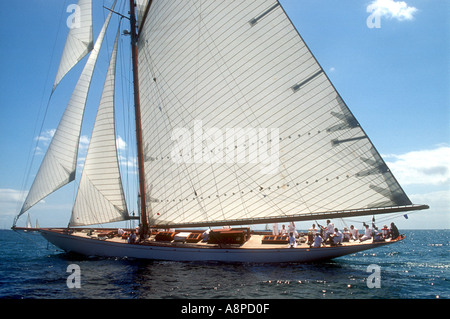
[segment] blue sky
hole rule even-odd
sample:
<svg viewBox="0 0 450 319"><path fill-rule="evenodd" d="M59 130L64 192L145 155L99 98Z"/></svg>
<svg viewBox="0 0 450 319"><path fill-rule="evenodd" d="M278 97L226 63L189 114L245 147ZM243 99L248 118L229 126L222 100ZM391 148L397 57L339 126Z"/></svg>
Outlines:
<svg viewBox="0 0 450 319"><path fill-rule="evenodd" d="M431 210L409 214L409 219L392 215L400 228L450 228L450 2L446 0L280 0L282 5L305 41L396 176L398 180L414 203L431 205ZM20 198L32 183L32 177L26 177L32 154L30 150L34 149L68 30L65 23L69 14L65 8L76 0L26 0L0 3L0 35L3 40L0 49L0 228L9 228L21 205ZM52 131L57 125L82 66L76 67L62 82L51 99L30 175L35 174ZM37 217L41 226L59 226L67 224L77 184L71 183L30 211L33 222ZM98 62L96 71L99 81L94 81L86 112L88 123L84 126L82 134L87 137L91 129L95 106L107 67L108 61L104 59ZM130 73L127 55L119 56L119 76L122 80L121 90L128 97ZM123 158L134 157L133 142L127 138L133 135L119 123L118 134L124 141L120 150ZM94 0L94 39L99 32L103 18L107 13L101 8L103 3L108 7L112 1ZM113 19L106 41L106 49L112 47L118 19ZM122 37L121 46L128 50L129 38ZM135 199L129 199L130 210L136 209ZM135 163L122 160L122 166L132 167ZM121 93L117 101L128 106ZM133 181L126 192L133 194ZM304 229L310 225L299 223ZM380 216L380 221L391 217ZM81 152L86 145L82 143ZM129 28L127 22L123 28Z"/></svg>

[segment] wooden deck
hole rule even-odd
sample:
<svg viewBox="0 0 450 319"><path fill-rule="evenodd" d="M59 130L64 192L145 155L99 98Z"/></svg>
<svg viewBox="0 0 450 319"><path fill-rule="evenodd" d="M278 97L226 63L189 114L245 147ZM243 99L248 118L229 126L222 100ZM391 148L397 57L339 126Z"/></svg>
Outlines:
<svg viewBox="0 0 450 319"><path fill-rule="evenodd" d="M155 235L152 235L149 239L137 244L140 245L159 246L182 247L209 248L229 248L252 249L284 249L289 248L289 244L284 243L280 244L263 244L262 240L265 235L257 234L251 234L250 238L246 242L241 245L226 245L210 244L206 242L190 243L170 241L155 241ZM91 234L87 230L77 231L72 230L72 235L88 239L103 240L109 242L121 243L126 244L128 239L123 239L117 235L111 238L103 235L109 232L114 232L114 230L104 230L94 230ZM306 236L297 238L297 246L293 249L311 249L310 245L308 245ZM372 240L368 240L363 242L355 241L346 242L342 243L342 246L350 246L372 244ZM59 232L68 232L64 229L60 229ZM331 247L330 245L322 246L323 247ZM386 242L391 242L389 238Z"/></svg>

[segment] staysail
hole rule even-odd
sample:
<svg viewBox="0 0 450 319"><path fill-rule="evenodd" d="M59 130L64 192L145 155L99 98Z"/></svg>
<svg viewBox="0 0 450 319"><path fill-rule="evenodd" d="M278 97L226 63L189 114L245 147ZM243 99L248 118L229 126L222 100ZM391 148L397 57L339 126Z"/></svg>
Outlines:
<svg viewBox="0 0 450 319"><path fill-rule="evenodd" d="M277 0L233 1L199 1L152 0L144 25L140 25L138 46L139 60L139 84L142 118L147 199L150 224L158 226L189 226L266 223L273 221L314 219L323 216L341 217L416 209L393 176L389 169L292 24Z"/></svg>
<svg viewBox="0 0 450 319"><path fill-rule="evenodd" d="M116 38L107 75L94 126L90 141L90 145L86 157L77 195L71 217L70 226L80 226L105 223L129 219L120 175L116 144L114 112L115 71L116 67L117 48L119 36L119 31Z"/></svg>
<svg viewBox="0 0 450 319"><path fill-rule="evenodd" d="M53 87L53 92L61 80L77 63L93 49L92 20L92 0L79 0L78 4L70 6L68 9L73 9L73 14L68 18L72 21L67 20L67 25L70 29L67 37L65 46Z"/></svg>
<svg viewBox="0 0 450 319"><path fill-rule="evenodd" d="M57 129L55 133L45 156L20 212L16 219L38 202L56 190L74 180L75 176L78 150L82 121L86 102L94 69L107 27L111 18L112 13L111 11L105 22L93 49L83 70Z"/></svg>

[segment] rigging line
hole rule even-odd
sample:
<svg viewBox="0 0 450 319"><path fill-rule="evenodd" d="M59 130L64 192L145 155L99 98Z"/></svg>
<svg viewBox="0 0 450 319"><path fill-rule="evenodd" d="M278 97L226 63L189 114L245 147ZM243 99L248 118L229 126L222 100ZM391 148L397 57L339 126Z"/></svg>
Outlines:
<svg viewBox="0 0 450 319"><path fill-rule="evenodd" d="M344 224L344 228L348 228L347 229L349 228L344 218L339 218L341 219L341 223Z"/></svg>
<svg viewBox="0 0 450 319"><path fill-rule="evenodd" d="M236 174L236 171L232 172L235 174Z"/></svg>
<svg viewBox="0 0 450 319"><path fill-rule="evenodd" d="M162 114L166 114L163 108L166 109L165 100L163 97L163 93L159 84L159 81L162 79L156 77L157 71L150 57L150 52L144 52L144 56L146 59L152 73L155 80L156 78L155 84L157 93L156 95L160 101L160 110ZM166 127L170 127L173 131L173 127L169 116L164 117ZM187 174L189 181L193 190L195 190L194 183L191 178L189 174ZM170 91L177 100L180 105L183 105L171 89ZM199 202L200 209L205 213L207 212ZM179 180L181 185L181 176L177 174ZM180 118L183 118L177 109L175 109L179 114ZM188 172L188 168L187 166L185 172ZM158 143L160 143L159 140L158 139ZM160 148L162 147L161 143Z"/></svg>
<svg viewBox="0 0 450 319"><path fill-rule="evenodd" d="M246 206L243 196L242 189L243 191L242 185L244 185L249 189L253 189L252 185L246 181L248 180L238 175L236 170L233 172L236 176L236 178L239 189L239 195L242 202L242 205L247 212L247 216L252 214ZM260 200L264 199L264 200L263 204L258 207L264 206L264 204L266 204L273 209L274 212L283 212L281 208L276 204L272 198L268 198L267 196L261 198L261 196L259 195L253 195L260 199ZM250 177L247 179L251 179ZM287 216L285 213L283 214Z"/></svg>
<svg viewBox="0 0 450 319"><path fill-rule="evenodd" d="M381 215L377 215L377 219L376 222L380 224L383 223L384 223L388 220L397 219L403 217L405 214L405 212L401 212L399 213L392 213L380 218ZM371 224L372 220L372 218L370 218L370 220L366 219L362 220L364 221L346 218L344 218L348 221L354 223L364 223ZM421 211L410 211L406 213L409 215L410 215L414 213L418 213ZM370 217L370 215L366 216L363 217Z"/></svg>
<svg viewBox="0 0 450 319"><path fill-rule="evenodd" d="M174 129L169 116L167 116L165 109L166 109L166 105L165 101L161 87L159 83L165 80L161 77L158 77L157 73L158 73L157 69L154 64L150 56L150 52L148 50L144 55L151 71L154 79L158 79L155 82L157 93L156 95L159 97L161 105L160 109L161 113L166 115L164 118L165 125L173 131ZM195 184L192 177L189 173L189 167L187 167L186 163L180 163L185 165L187 174L186 175L192 189L195 190ZM168 88L169 92L173 95L180 106L184 105L178 97L173 90L171 90L170 86L166 84ZM177 108L173 108L180 118L187 126L187 120L184 120L183 115ZM200 209L206 214L204 207L199 203ZM194 176L199 176L198 168L196 168L196 175ZM185 107L184 111L189 115L191 115ZM181 185L181 175L176 175L179 179ZM192 120L195 120L192 115Z"/></svg>
<svg viewBox="0 0 450 319"><path fill-rule="evenodd" d="M37 248L41 249L48 248L48 240L47 243L45 245L41 245L37 243L39 242L35 240L32 240L28 234L26 236L22 231L14 229L12 230L19 235L21 237L27 241L31 243L37 247ZM39 236L41 236L40 233ZM61 250L56 250L59 251Z"/></svg>
<svg viewBox="0 0 450 319"><path fill-rule="evenodd" d="M191 175L187 175L190 177L191 186L193 187L193 185L192 182L193 184L192 177L189 176ZM178 100L180 104L181 104L181 101ZM235 174L236 174L236 172L232 172ZM198 173L197 171L197 175L198 177ZM202 207L201 207L202 209L204 208ZM170 126L170 121L169 124ZM160 95L161 97L161 94Z"/></svg>
<svg viewBox="0 0 450 319"><path fill-rule="evenodd" d="M198 68L200 61L199 54L200 56L201 49L200 45L201 41L202 33L201 33L203 21L203 17L201 9L203 3L201 1L200 6L200 10L198 13L199 18L198 27L197 50L196 57L197 57L195 65L195 75L194 80L195 78L195 83L194 85L195 91L193 99L193 104L197 104L198 102L198 93L199 89L198 87L199 81L198 76L199 68ZM192 7L195 8L195 1Z"/></svg>
<svg viewBox="0 0 450 319"><path fill-rule="evenodd" d="M198 37L197 40L198 42ZM176 30L175 29L175 31L176 31ZM169 44L170 46L170 43ZM191 49L191 51L192 51L192 50Z"/></svg>
<svg viewBox="0 0 450 319"><path fill-rule="evenodd" d="M114 106L113 110L114 114L113 120L114 130L114 135L115 137L114 144L116 152L116 156L119 156L119 151L117 147L117 139L116 135L117 131L117 120L116 122L117 115L116 108L117 110L116 91L116 84L118 80L117 71L117 56L118 52L116 54L116 67L114 71L114 79L113 92ZM125 208L127 211L127 215L128 213L128 209L127 202L125 199L125 193L123 187L122 175L122 171L120 168L120 162L118 157L117 159L117 163L118 167L117 168L119 172L119 177L121 188L121 196L123 197L123 201L125 201ZM121 26L122 28L122 18L120 18L119 23L118 29L115 37L119 37L120 31ZM128 165L126 165L126 169L127 173L126 178L128 182L128 180ZM119 51L119 48L117 48L117 51ZM124 104L122 102L122 108ZM123 93L122 95L122 100L123 98ZM127 190L128 192L128 188L127 186ZM109 65L108 68L109 70ZM123 90L123 85L122 88Z"/></svg>
<svg viewBox="0 0 450 319"><path fill-rule="evenodd" d="M44 87L42 91L41 103L40 104L41 106L38 112L38 115L35 122L35 126L33 131L33 135L36 142L34 148L30 148L26 164L27 169L23 177L22 184L22 190L25 189L31 174L31 170L36 156L40 139L39 139L42 135L43 128L47 115L53 91L51 91L44 111L44 115L42 119L41 124L39 131L39 135L36 137L36 130L38 126L39 118L39 114L41 113L45 94L45 88L47 85L49 80L52 63L54 59L56 48L57 43L61 29L58 26L56 36L54 40L52 52L50 59L51 64L49 64L45 82L44 83ZM66 0L61 8L60 18L58 24L60 25L63 18L63 14L66 7L67 0ZM23 203L23 198L19 198L17 202L17 209L18 211ZM33 155L30 154L33 149Z"/></svg>
<svg viewBox="0 0 450 319"><path fill-rule="evenodd" d="M238 84L239 84L230 68L227 64L227 62L221 52L218 46L214 40L215 38L210 32L208 28L207 29L205 25L205 36L209 39L211 44L213 48L208 45L208 49L214 60L216 66L222 66L227 70L230 77L232 81L229 81L222 71L221 74L225 84L229 89L236 88L244 99L246 105L247 105L251 112L249 113L253 115L255 121L260 125L258 118L252 110L247 98ZM242 107L241 103L236 103L241 109L244 114L246 114L248 110ZM234 99L235 97L235 102L238 102L239 99L233 94ZM217 54L214 54L213 50L214 48Z"/></svg>
<svg viewBox="0 0 450 319"><path fill-rule="evenodd" d="M196 1L192 2L192 7L197 11L199 19L198 27L197 50L197 57L199 56L202 33L201 34L202 25L204 25L202 11L202 1L199 6L196 6ZM199 82L198 74L199 70L198 66L201 59L197 58L196 63L195 78L196 84L194 84L195 91L193 104L195 104L198 99L198 80ZM215 163L210 163L210 167L213 177L215 184L216 191L219 195L218 183L213 165ZM207 212L205 211L199 198L199 196L196 196L199 205L202 211L204 211L205 217L208 218ZM226 219L224 209L221 200L219 196L220 211L221 209L223 219ZM196 177L198 178L199 176L197 173Z"/></svg>
<svg viewBox="0 0 450 319"><path fill-rule="evenodd" d="M128 93L125 92L126 80L130 78L125 77L125 70L127 69L125 66L125 61L127 61L124 54L123 43L122 39L119 43L120 47L118 51L120 54L119 62L120 70L120 75L116 78L120 79L121 97L122 112L123 116L119 116L118 118L122 119L123 132L124 140L129 142L128 145L133 145L130 142L130 136L132 136L130 123L131 123L130 117L131 113L126 110L126 105L129 105L129 101L125 101L125 97L130 95L128 90ZM124 153L125 163L126 191L127 205L130 205L132 201L134 203L131 199L130 180L130 169L129 160L131 152L134 148L126 147ZM119 152L119 156L123 156L121 152ZM119 27L121 27L121 23ZM128 69L129 71L132 69ZM130 76L130 74L127 75Z"/></svg>
<svg viewBox="0 0 450 319"><path fill-rule="evenodd" d="M248 105L251 113L254 117L259 126L260 124L258 118L255 113L250 106L248 99L247 99L243 93L242 89L240 89L237 81L230 69L230 68L226 66L226 62L224 58L221 54L219 49L213 40L212 43L217 51L219 56L223 63L221 64L227 68L228 70L231 78L234 83L234 87L235 87L239 90L241 94L244 99L246 105ZM289 173L286 167L282 166L282 169L286 170L287 176L289 176ZM246 109L242 109L242 104L238 103L239 107L243 110L244 113L246 113ZM211 35L208 30L207 28L206 31L211 39L213 39ZM300 197L300 201L305 202L299 192ZM231 84L224 78L229 87ZM210 51L214 58L215 56L211 50ZM217 60L216 61L216 65L218 65Z"/></svg>

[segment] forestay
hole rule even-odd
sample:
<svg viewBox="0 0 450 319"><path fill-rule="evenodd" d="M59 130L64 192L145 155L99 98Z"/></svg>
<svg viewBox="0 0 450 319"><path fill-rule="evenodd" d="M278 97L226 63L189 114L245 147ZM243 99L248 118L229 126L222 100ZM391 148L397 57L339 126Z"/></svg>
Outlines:
<svg viewBox="0 0 450 319"><path fill-rule="evenodd" d="M139 83L142 119L147 197L150 224L159 226L248 224L282 220L315 219L318 214L353 215L402 210L412 206L410 201L290 21L278 1L270 0L238 1L209 1L153 0L144 25L140 26L139 43Z"/></svg>

